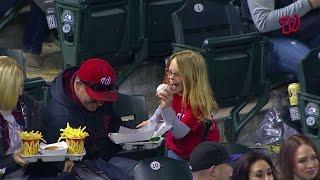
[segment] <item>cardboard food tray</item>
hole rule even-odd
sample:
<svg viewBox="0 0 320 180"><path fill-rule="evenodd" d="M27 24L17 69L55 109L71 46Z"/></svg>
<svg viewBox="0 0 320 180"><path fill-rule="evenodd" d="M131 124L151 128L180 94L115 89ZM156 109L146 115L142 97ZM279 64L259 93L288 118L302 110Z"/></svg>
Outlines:
<svg viewBox="0 0 320 180"><path fill-rule="evenodd" d="M22 158L30 163L32 162L36 162L39 158L40 159L44 162L49 162L64 161L66 158L72 161L81 161L86 153L85 149L83 154L74 154L76 155L71 154L61 155L46 155L40 154L32 156L22 156Z"/></svg>
<svg viewBox="0 0 320 180"><path fill-rule="evenodd" d="M162 143L164 139L164 137L162 137L157 141L150 141L138 142L124 143L122 146L123 149L126 150L131 151L129 150L144 149L154 149L159 147Z"/></svg>
<svg viewBox="0 0 320 180"><path fill-rule="evenodd" d="M172 126L170 125L166 125L165 123L161 122L162 123L155 124L138 129L131 129L123 127L120 127L119 133L109 133L108 136L112 142L113 141L116 144L120 144L136 142L147 141L151 139L153 137L160 137L166 132L171 129Z"/></svg>
<svg viewBox="0 0 320 180"><path fill-rule="evenodd" d="M135 133L109 133L108 137L115 143L118 144L120 144L132 142L143 141L148 140L152 138L154 131L152 130L148 130L150 131L143 131Z"/></svg>

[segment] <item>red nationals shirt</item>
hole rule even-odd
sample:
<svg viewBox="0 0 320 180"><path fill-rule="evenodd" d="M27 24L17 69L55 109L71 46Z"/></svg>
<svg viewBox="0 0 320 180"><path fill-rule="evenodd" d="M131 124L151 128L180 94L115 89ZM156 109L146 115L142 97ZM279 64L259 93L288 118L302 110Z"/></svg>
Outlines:
<svg viewBox="0 0 320 180"><path fill-rule="evenodd" d="M182 96L176 95L176 93L173 97L172 106L174 110L176 113L177 118L191 129L189 133L184 137L180 139L175 139L173 136L172 132L170 130L166 135L166 144L167 148L171 150L178 155L183 158L187 160L188 160L191 153L194 148L201 142L203 130L204 128L204 123L200 122L198 122L194 115L193 115L191 107L189 105L183 112L182 109ZM220 138L220 135L217 126L218 125L214 122L210 131L207 136L206 140L211 141L215 141L219 142Z"/></svg>

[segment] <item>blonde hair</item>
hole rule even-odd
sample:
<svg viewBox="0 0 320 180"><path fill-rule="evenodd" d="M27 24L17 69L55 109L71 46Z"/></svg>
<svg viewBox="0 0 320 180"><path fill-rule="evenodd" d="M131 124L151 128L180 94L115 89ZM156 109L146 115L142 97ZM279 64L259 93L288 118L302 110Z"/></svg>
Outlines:
<svg viewBox="0 0 320 180"><path fill-rule="evenodd" d="M5 56L0 56L0 110L11 111L13 111L17 104L18 98L22 89L21 90L25 77L24 72L21 66L12 58Z"/></svg>
<svg viewBox="0 0 320 180"><path fill-rule="evenodd" d="M205 60L204 59L201 54L190 50L184 50L186 51L181 51L174 54L169 58L167 65L167 69L174 58L176 60L178 69L181 76L183 80L183 85L184 87L182 105L185 109L188 103L191 106L192 112L199 121L204 121L206 117L209 117L218 110L218 106L215 100L208 78L208 74Z"/></svg>

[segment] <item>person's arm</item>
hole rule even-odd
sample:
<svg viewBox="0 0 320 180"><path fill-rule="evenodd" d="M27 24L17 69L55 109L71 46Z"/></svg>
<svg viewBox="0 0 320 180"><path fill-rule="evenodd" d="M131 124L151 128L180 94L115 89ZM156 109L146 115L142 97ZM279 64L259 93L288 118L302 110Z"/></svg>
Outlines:
<svg viewBox="0 0 320 180"><path fill-rule="evenodd" d="M123 123L120 117L114 110L112 106L110 106L108 107L112 110L109 112L111 115L111 120L109 128L109 132L112 133L118 133L121 125L123 125Z"/></svg>
<svg viewBox="0 0 320 180"><path fill-rule="evenodd" d="M179 120L176 116L176 114L172 108L171 105L170 107L160 108L161 109L161 113L164 121L168 124L172 125L172 129L171 130L174 137L174 138L179 139L180 139L184 137L189 133L191 129L185 124Z"/></svg>
<svg viewBox="0 0 320 180"><path fill-rule="evenodd" d="M5 155L0 157L1 161L0 162L0 169L6 168L5 174L11 173L12 172L17 170L22 166L17 165L13 157L13 154L8 154L10 155Z"/></svg>
<svg viewBox="0 0 320 180"><path fill-rule="evenodd" d="M161 111L162 110L158 107L155 111L153 115L151 115L153 116L149 118L149 122L154 123L152 122L157 122L162 119Z"/></svg>
<svg viewBox="0 0 320 180"><path fill-rule="evenodd" d="M275 9L275 1L277 0L247 0L251 16L254 23L259 32L265 33L279 29L281 28L279 21L280 18L286 16L298 15L301 17L303 16L313 8L314 8L318 7L317 3L318 0L305 0L298 0L295 2L287 6L280 9Z"/></svg>
<svg viewBox="0 0 320 180"><path fill-rule="evenodd" d="M142 122L138 125L135 127L140 128L146 126L150 124L155 124L159 121L163 119L161 113L161 109L158 107L155 111L154 113L149 119Z"/></svg>

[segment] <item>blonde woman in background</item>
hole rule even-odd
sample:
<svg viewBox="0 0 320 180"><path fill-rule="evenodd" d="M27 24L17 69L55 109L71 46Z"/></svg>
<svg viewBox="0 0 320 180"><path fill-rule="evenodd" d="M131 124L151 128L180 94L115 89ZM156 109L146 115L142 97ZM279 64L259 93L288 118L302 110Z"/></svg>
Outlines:
<svg viewBox="0 0 320 180"><path fill-rule="evenodd" d="M166 74L165 81L168 86L158 93L156 94L160 100L160 104L152 117L148 120L141 123L136 127L142 127L146 125L163 119L167 124L172 125L172 129L166 134L166 146L168 150L168 157L179 160L184 160L188 161L192 150L200 143L205 140L208 141L215 141L219 142L220 137L216 122L211 115L216 112L218 108L218 106L213 96L210 84L209 84L206 64L204 58L198 53L190 50L186 50L173 54L170 58L166 66ZM205 134L205 120L212 122L209 129Z"/></svg>
<svg viewBox="0 0 320 180"><path fill-rule="evenodd" d="M25 77L22 67L13 59L9 57L5 56L0 56L0 138L0 152L1 158L0 165L0 169L6 168L6 174L14 171L28 164L27 162L21 158L20 153L21 144L18 132L19 131L27 130L30 123L27 119L25 114L23 114L23 102L19 102L19 96L22 95L23 89L23 85Z"/></svg>
<svg viewBox="0 0 320 180"><path fill-rule="evenodd" d="M20 168L25 166L29 163L21 157L21 141L18 132L25 131L38 130L39 122L39 114L42 106L34 99L23 93L23 86L25 78L23 68L12 58L5 56L0 56L0 169L5 170L4 178L7 179L13 178L26 179L32 179L33 177L25 176L24 169ZM73 166L73 162L69 161L66 161L63 172L70 172ZM57 179L69 179L73 176L63 173Z"/></svg>

